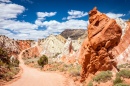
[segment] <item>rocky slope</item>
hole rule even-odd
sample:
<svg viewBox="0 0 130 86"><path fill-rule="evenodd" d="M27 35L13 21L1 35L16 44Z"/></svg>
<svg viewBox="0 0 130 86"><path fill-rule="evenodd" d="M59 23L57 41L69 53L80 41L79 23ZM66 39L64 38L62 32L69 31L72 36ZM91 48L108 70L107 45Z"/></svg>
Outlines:
<svg viewBox="0 0 130 86"><path fill-rule="evenodd" d="M18 43L14 40L7 37L3 35L0 35L0 48L2 48L6 50L6 52L7 50L9 55L10 53L10 56L14 54L14 55L18 55L16 54L20 53L20 51Z"/></svg>
<svg viewBox="0 0 130 86"><path fill-rule="evenodd" d="M56 59L58 63L60 61L61 61L68 64L69 63L74 63L75 61L75 55L74 57L75 53L75 52L72 45L72 41L71 38L68 38L66 41L66 42L63 47L62 53L58 55Z"/></svg>
<svg viewBox="0 0 130 86"><path fill-rule="evenodd" d="M63 36L59 35L55 35L57 36L55 37L63 43L67 42L66 41L66 40Z"/></svg>
<svg viewBox="0 0 130 86"><path fill-rule="evenodd" d="M116 62L112 60L114 59L112 55L111 54L111 49L113 49L119 42L122 34L122 30L120 26L118 25L114 19L111 19L104 14L97 11L97 8L95 8L89 12L89 20L90 24L88 26L88 35L82 44L80 51L80 59L79 61L82 66L81 77L81 81L84 81L86 77L88 77L89 74L94 74L98 71L102 71L111 70L116 68Z"/></svg>
<svg viewBox="0 0 130 86"><path fill-rule="evenodd" d="M79 50L84 39L79 39L77 40L72 40L73 51L74 50L75 51Z"/></svg>
<svg viewBox="0 0 130 86"><path fill-rule="evenodd" d="M82 38L86 37L87 34L85 29L67 29L63 31L60 35L67 39L69 36L72 40L76 39L77 41L78 38Z"/></svg>
<svg viewBox="0 0 130 86"><path fill-rule="evenodd" d="M18 45L16 41L7 37L3 35L0 35L0 82L0 86L4 86L2 85L1 84L3 84L2 81L8 81L12 79L13 79L14 75L16 75L19 71L19 63L17 57L18 59L18 55L20 52L20 50Z"/></svg>
<svg viewBox="0 0 130 86"><path fill-rule="evenodd" d="M63 49L64 43L60 41L60 40L55 37L57 36L51 35L45 39L42 45L41 45L43 50L41 54L44 54L48 56L49 57L55 56L56 55L54 54L61 53Z"/></svg>
<svg viewBox="0 0 130 86"><path fill-rule="evenodd" d="M18 45L21 51L30 47L31 47L31 44L32 40L17 40Z"/></svg>
<svg viewBox="0 0 130 86"><path fill-rule="evenodd" d="M23 58L34 58L35 56L35 58L40 56L40 52L38 46L34 46L36 47L32 47L24 51L26 52L23 52L22 57Z"/></svg>

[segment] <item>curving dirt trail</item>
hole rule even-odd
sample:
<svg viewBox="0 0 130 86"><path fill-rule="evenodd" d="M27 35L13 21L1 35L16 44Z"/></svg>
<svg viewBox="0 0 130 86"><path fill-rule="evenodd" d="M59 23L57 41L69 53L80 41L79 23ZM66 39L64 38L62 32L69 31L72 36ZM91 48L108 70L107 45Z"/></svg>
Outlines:
<svg viewBox="0 0 130 86"><path fill-rule="evenodd" d="M8 85L5 86L75 86L73 81L71 79L71 81L66 78L63 76L57 73L51 73L43 72L33 68L28 67L25 65L24 64L24 63L21 57L23 52L25 51L26 50L22 51L19 55L20 66L23 68L23 72L21 76L21 78L14 82Z"/></svg>

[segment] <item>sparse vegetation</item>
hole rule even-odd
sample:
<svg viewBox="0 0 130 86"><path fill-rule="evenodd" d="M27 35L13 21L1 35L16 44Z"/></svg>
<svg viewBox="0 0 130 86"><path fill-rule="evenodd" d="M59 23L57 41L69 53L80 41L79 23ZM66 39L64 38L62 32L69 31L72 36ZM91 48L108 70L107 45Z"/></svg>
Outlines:
<svg viewBox="0 0 130 86"><path fill-rule="evenodd" d="M124 81L121 79L122 78L117 76L113 82L114 86L115 85L119 83L122 83Z"/></svg>
<svg viewBox="0 0 130 86"><path fill-rule="evenodd" d="M63 72L63 74L67 74L67 76L69 75L72 79L73 77L74 82L75 81L79 80L80 76L81 65L80 67L80 65L66 64L63 62L53 62L53 59L52 58L48 58L48 64L41 70L52 71L56 71ZM86 83L83 84L83 86L94 86L95 81L96 82L98 83L103 82L103 83L109 81L107 80L111 80L112 78L112 72L110 71L102 71L102 72L95 76L88 84ZM123 79L121 77L125 78L126 76L128 77L130 72L128 72L130 71L125 69L125 72L124 69L118 72L116 77L114 81L113 79L113 86L130 86L128 85L123 83ZM38 61L39 61L41 57L37 57L39 58L33 58L25 59L25 64L30 64L32 65L28 65L33 67L37 66L37 68L40 68L39 64L38 66ZM121 66L124 67L124 68L128 66L130 64L126 64Z"/></svg>
<svg viewBox="0 0 130 86"><path fill-rule="evenodd" d="M118 72L120 73L117 73L117 77L130 78L130 70L126 69L122 69L122 70Z"/></svg>
<svg viewBox="0 0 130 86"><path fill-rule="evenodd" d="M93 86L93 82L91 81L90 81L87 86Z"/></svg>
<svg viewBox="0 0 130 86"><path fill-rule="evenodd" d="M118 65L118 67L119 69L124 68L130 68L130 64L129 63L125 63L125 64Z"/></svg>
<svg viewBox="0 0 130 86"><path fill-rule="evenodd" d="M112 75L112 72L108 71L103 71L97 75L93 78L94 81L99 82L105 82L111 79Z"/></svg>
<svg viewBox="0 0 130 86"><path fill-rule="evenodd" d="M57 58L57 56L61 53L57 53L51 58Z"/></svg>
<svg viewBox="0 0 130 86"><path fill-rule="evenodd" d="M68 67L68 72L69 70L70 75L75 76L80 76L80 74L81 66L79 65L73 66L75 65L72 65Z"/></svg>
<svg viewBox="0 0 130 86"><path fill-rule="evenodd" d="M45 55L43 55L43 57L42 55L38 61L38 64L43 67L44 67L44 65L48 64L48 57Z"/></svg>
<svg viewBox="0 0 130 86"><path fill-rule="evenodd" d="M130 86L130 85L123 83L119 83L117 84L113 86Z"/></svg>
<svg viewBox="0 0 130 86"><path fill-rule="evenodd" d="M17 67L19 67L19 63L18 59L13 59L12 63L11 61L10 63L10 56L9 58L8 54L4 49L0 48L0 80L4 80L8 81L13 78L13 76L17 74L19 72L19 68Z"/></svg>

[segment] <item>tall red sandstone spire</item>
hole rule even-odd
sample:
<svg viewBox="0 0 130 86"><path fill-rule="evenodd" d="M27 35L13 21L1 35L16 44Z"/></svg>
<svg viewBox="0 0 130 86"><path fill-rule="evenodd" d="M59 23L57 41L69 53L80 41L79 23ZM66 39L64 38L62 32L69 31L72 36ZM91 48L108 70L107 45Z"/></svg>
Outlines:
<svg viewBox="0 0 130 86"><path fill-rule="evenodd" d="M99 12L96 7L94 9L89 12L89 20L90 24L88 26L88 36L84 41L81 47L80 52L80 58L79 62L81 63L82 67L81 77L82 77L81 81L85 80L85 79L90 73L94 74L98 71L102 71L111 70L115 67L116 67L116 62L113 61L114 58L113 57L111 54L111 49L113 48L119 43L122 33L121 27L117 25L116 21L113 19L111 19L104 14Z"/></svg>

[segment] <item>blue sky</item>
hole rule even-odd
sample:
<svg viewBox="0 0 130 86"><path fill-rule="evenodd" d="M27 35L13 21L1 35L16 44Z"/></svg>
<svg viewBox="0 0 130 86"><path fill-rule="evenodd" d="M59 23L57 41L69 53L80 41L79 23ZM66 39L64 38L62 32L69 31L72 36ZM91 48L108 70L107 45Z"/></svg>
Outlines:
<svg viewBox="0 0 130 86"><path fill-rule="evenodd" d="M5 35L12 38L17 39L34 39L43 38L51 34L58 34L61 32L65 29L87 29L88 21L88 12L94 8L95 6L97 7L99 11L104 13L108 16L115 19L116 18L121 18L124 20L128 20L130 17L130 1L128 0L0 0L0 33L1 35Z"/></svg>

